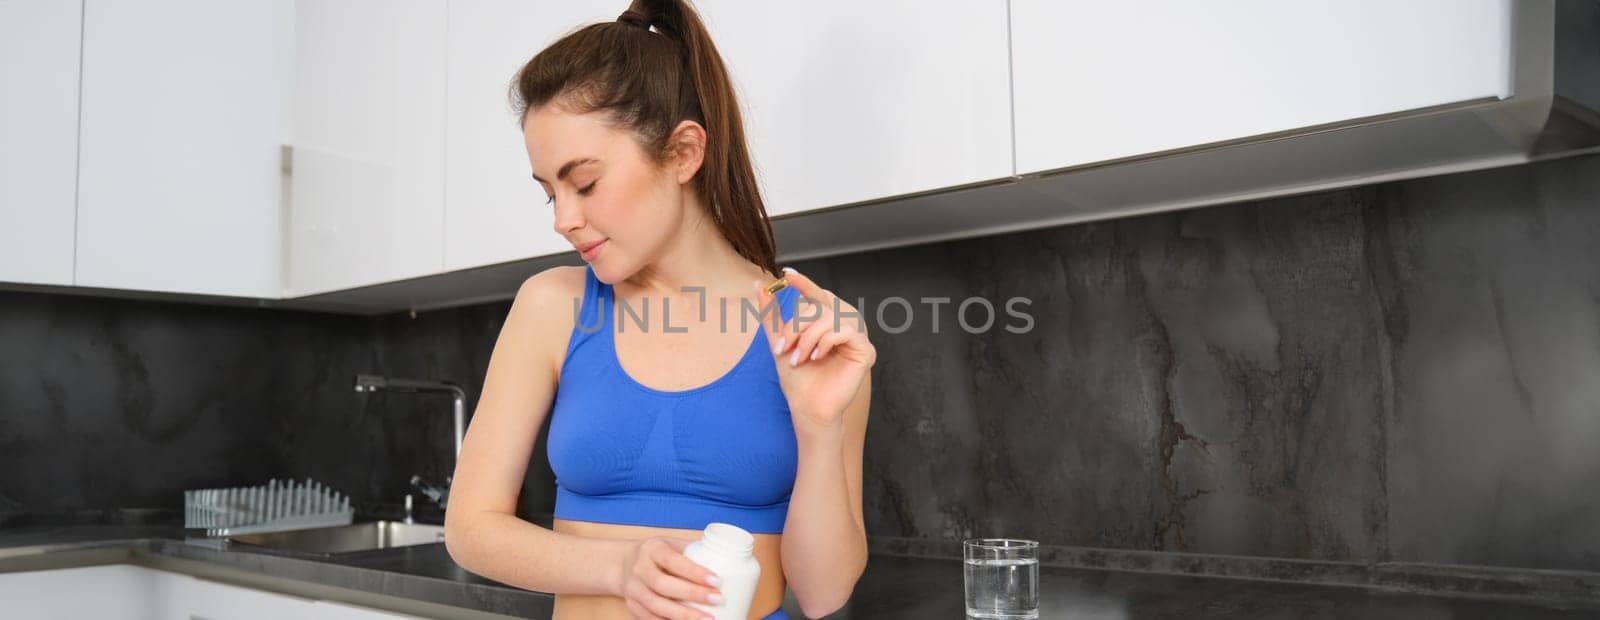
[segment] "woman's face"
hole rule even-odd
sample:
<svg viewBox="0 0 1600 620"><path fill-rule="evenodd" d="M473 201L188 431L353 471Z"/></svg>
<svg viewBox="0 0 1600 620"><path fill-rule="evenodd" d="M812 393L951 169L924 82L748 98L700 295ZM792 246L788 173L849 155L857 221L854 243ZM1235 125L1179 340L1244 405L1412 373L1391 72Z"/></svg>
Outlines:
<svg viewBox="0 0 1600 620"><path fill-rule="evenodd" d="M583 255L600 280L613 284L629 277L659 254L682 217L684 194L673 165L658 169L646 156L631 133L603 124L601 113L573 114L553 104L529 112L522 128L533 174L548 200L543 206L553 209L554 229L578 251L596 242L602 243Z"/></svg>

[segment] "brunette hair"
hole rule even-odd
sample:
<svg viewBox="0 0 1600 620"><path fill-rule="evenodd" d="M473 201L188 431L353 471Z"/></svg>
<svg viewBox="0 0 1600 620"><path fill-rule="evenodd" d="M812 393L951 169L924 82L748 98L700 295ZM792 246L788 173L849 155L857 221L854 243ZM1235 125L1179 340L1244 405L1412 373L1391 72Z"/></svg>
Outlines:
<svg viewBox="0 0 1600 620"><path fill-rule="evenodd" d="M725 65L695 9L685 0L634 0L623 15L628 19L591 24L572 31L538 53L517 72L510 95L519 120L525 122L528 111L554 101L564 109L580 114L603 110L613 126L629 129L648 157L659 166L665 164L669 156L667 140L672 129L684 120L693 120L705 128L707 139L703 164L691 183L721 232L740 254L776 277L782 276L776 264L774 237L758 187L744 133L740 108Z"/></svg>

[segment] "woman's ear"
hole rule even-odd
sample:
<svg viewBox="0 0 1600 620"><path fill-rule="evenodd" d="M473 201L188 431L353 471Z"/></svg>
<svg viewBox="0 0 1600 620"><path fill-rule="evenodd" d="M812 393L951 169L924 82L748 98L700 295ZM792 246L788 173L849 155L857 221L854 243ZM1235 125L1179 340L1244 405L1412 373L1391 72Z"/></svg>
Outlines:
<svg viewBox="0 0 1600 620"><path fill-rule="evenodd" d="M668 140L668 149L672 156L672 168L677 182L683 184L691 180L703 164L707 142L707 134L700 124L691 120L686 120L679 123L674 129Z"/></svg>

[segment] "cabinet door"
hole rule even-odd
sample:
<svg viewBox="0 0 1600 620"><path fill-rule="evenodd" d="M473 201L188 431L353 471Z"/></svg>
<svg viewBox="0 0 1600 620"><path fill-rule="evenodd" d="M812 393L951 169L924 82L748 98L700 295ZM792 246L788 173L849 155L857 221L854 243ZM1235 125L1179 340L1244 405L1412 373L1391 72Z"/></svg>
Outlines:
<svg viewBox="0 0 1600 620"><path fill-rule="evenodd" d="M280 182L281 98L289 73L277 51L287 0L86 0L83 25L82 93L76 284L81 286L272 298L282 293L282 218Z"/></svg>
<svg viewBox="0 0 1600 620"><path fill-rule="evenodd" d="M420 620L419 616L406 615L377 609L324 600L318 600L313 604L310 612L306 617L315 618L319 620Z"/></svg>
<svg viewBox="0 0 1600 620"><path fill-rule="evenodd" d="M315 600L216 582L185 574L162 571L151 571L160 573L166 580L163 591L156 594L164 608L177 613L167 617L187 618L193 620L271 620L289 618L321 618L316 613Z"/></svg>
<svg viewBox="0 0 1600 620"><path fill-rule="evenodd" d="M444 186L444 115L446 8L444 0L311 0L296 4L296 77L288 274L289 297L434 274L441 269Z"/></svg>
<svg viewBox="0 0 1600 620"><path fill-rule="evenodd" d="M163 578L161 588L150 593L164 613L150 617L176 617L205 620L274 620L287 618L325 620L395 620L419 618L362 606L303 597L213 581L184 574L144 569Z"/></svg>
<svg viewBox="0 0 1600 620"><path fill-rule="evenodd" d="M1195 2L1180 0L1124 0L1116 2L1061 2L1054 0L1011 0L1017 171L1023 173L1067 167L1457 102L1510 96L1510 0L1343 0Z"/></svg>
<svg viewBox="0 0 1600 620"><path fill-rule="evenodd" d="M72 285L78 137L78 90L82 2L73 0L13 0L0 3L0 59L0 83L7 84L7 94L0 102L0 168L0 281L60 285Z"/></svg>
<svg viewBox="0 0 1600 620"><path fill-rule="evenodd" d="M324 620L387 620L418 619L418 616L405 615L357 605L304 597L212 581L185 574L145 569L151 573L159 574L163 580L161 590L151 593L164 613L149 616L153 618L187 618L191 620L266 620L293 619Z"/></svg>
<svg viewBox="0 0 1600 620"><path fill-rule="evenodd" d="M121 618L172 617L164 613L168 608L159 604L149 593L166 589L161 572L129 565L103 565L17 572L0 573L0 600L4 606L4 617L11 618Z"/></svg>
<svg viewBox="0 0 1600 620"><path fill-rule="evenodd" d="M540 50L582 24L614 19L627 5L591 0L572 2L527 2L523 0L450 0L449 13L446 162L445 269L451 270L572 251L570 244L553 230L553 213L531 172L521 129L509 107L508 93L516 72Z"/></svg>
<svg viewBox="0 0 1600 620"><path fill-rule="evenodd" d="M707 0L699 3L710 31L730 69L746 113L746 128L769 215L774 216L1003 178L1012 174L1005 1L1001 0L899 0L872 2L837 0L807 3L801 11L779 4L733 0Z"/></svg>
<svg viewBox="0 0 1600 620"><path fill-rule="evenodd" d="M1005 2L915 1L811 3L798 13L770 3L709 0L696 3L730 70L745 116L745 128L770 216L1004 178L1011 173ZM451 13L446 265L449 270L572 250L551 228L552 216L529 172L522 136L505 104L509 82L522 63L562 34L587 22L613 20L623 7L612 3L526 3L507 0L452 0Z"/></svg>

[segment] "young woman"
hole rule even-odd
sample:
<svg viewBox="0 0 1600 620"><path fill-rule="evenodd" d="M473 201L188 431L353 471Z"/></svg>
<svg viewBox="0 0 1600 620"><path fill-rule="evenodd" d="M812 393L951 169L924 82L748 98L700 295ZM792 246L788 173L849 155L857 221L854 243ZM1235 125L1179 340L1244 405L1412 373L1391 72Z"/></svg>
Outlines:
<svg viewBox="0 0 1600 620"><path fill-rule="evenodd" d="M681 553L709 522L729 522L753 533L761 574L749 618L787 618L781 607L787 585L807 616L823 616L843 606L867 562L861 491L862 454L870 396L870 369L877 356L858 311L802 274L777 268L773 238L745 143L739 109L725 68L697 14L682 0L638 1L614 21L579 28L533 57L517 75L513 89L534 179L549 197L556 230L581 252L585 267L556 267L532 276L520 287L493 351L479 404L464 439L446 520L448 551L467 570L504 583L554 593L556 619L634 618L688 620L707 617L683 602L716 602L716 577ZM553 528L546 529L516 518L515 509L536 436L549 415L548 457L557 478ZM790 285L772 295L765 286L780 276Z"/></svg>

